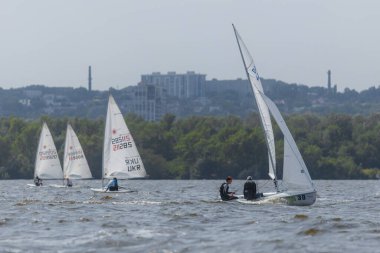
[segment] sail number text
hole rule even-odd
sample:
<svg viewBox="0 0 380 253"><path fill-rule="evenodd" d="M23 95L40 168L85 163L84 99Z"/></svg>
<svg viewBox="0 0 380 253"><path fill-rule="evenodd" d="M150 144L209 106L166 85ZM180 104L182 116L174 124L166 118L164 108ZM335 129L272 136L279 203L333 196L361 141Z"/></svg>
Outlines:
<svg viewBox="0 0 380 253"><path fill-rule="evenodd" d="M305 200L306 198L304 194L300 195L297 195L296 198L298 200Z"/></svg>
<svg viewBox="0 0 380 253"><path fill-rule="evenodd" d="M121 150L122 149L131 148L133 146L131 137L129 136L131 135L121 135L121 136L114 138L112 138L111 143L112 143L113 151Z"/></svg>
<svg viewBox="0 0 380 253"><path fill-rule="evenodd" d="M139 158L128 158L124 160L126 161L125 162L127 166L129 172L133 171L137 171L141 169L141 167L139 163Z"/></svg>
<svg viewBox="0 0 380 253"><path fill-rule="evenodd" d="M124 142L126 143L114 144L113 147L113 151L116 151L122 149L131 148L132 146L132 142Z"/></svg>

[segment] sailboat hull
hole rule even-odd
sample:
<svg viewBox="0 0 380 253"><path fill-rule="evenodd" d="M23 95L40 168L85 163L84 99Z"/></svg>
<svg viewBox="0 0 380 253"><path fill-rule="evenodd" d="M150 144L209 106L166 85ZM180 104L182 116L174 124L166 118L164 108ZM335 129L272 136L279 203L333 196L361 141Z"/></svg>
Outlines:
<svg viewBox="0 0 380 253"><path fill-rule="evenodd" d="M48 186L55 188L69 188L65 185L61 184L51 184Z"/></svg>
<svg viewBox="0 0 380 253"><path fill-rule="evenodd" d="M306 206L314 204L316 200L316 191L312 191L314 192L293 194L289 196L283 197L287 202L289 205L298 206Z"/></svg>
<svg viewBox="0 0 380 253"><path fill-rule="evenodd" d="M37 186L34 184L27 184L27 186L31 187L35 187L39 188L44 187L48 187L44 185L38 186Z"/></svg>
<svg viewBox="0 0 380 253"><path fill-rule="evenodd" d="M103 188L89 188L95 193L103 193L110 194L127 193L131 193L136 192L135 190L121 189L117 191L107 191Z"/></svg>
<svg viewBox="0 0 380 253"><path fill-rule="evenodd" d="M297 192L299 193L293 192L281 192L279 193L275 192L271 192L263 193L263 197L258 198L254 200L248 200L244 199L242 195L236 200L240 203L247 204L259 204L271 202L271 203L281 201L286 201L287 205L298 206L308 206L314 204L316 200L316 193L315 191L313 192L303 193Z"/></svg>

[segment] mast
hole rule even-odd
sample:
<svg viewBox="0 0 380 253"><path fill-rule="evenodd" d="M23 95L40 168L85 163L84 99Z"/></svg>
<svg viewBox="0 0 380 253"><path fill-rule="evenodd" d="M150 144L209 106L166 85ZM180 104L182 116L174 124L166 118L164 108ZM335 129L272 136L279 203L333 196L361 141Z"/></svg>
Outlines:
<svg viewBox="0 0 380 253"><path fill-rule="evenodd" d="M238 46L239 50L243 63L247 78L251 85L251 89L253 94L255 93L253 87L254 84L251 81L249 73L248 73L246 64L241 48L238 37L236 28L235 28L234 24L232 24L234 31L235 36ZM274 177L273 181L277 192L278 190L279 192L277 182L276 168L274 165L274 159L271 154L269 145L268 138L266 138L266 144L268 151L269 160L274 171ZM266 133L266 132L263 121L262 119L263 119L262 111L260 106L258 102L256 101L257 106L259 107L259 111L261 119L260 122L264 131L265 135Z"/></svg>
<svg viewBox="0 0 380 253"><path fill-rule="evenodd" d="M64 148L63 165L63 186L64 184L65 177L67 172L66 171L66 167L67 165L65 164L66 158L67 153L66 155L67 149L66 151L67 146L67 142L69 137L69 127L70 123L68 122L67 121L66 134Z"/></svg>

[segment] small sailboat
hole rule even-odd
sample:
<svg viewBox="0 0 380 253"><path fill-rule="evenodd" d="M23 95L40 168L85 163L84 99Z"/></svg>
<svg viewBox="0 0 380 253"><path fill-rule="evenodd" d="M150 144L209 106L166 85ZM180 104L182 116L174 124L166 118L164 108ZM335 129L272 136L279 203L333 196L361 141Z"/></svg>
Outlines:
<svg viewBox="0 0 380 253"><path fill-rule="evenodd" d="M78 138L75 132L70 124L68 124L67 127L65 143L63 166L63 180L68 179L72 180L83 179L91 179L92 175L85 155ZM50 185L56 187L68 187L65 183L61 185Z"/></svg>
<svg viewBox="0 0 380 253"><path fill-rule="evenodd" d="M274 181L275 192L263 193L263 198L274 199L285 199L289 205L312 205L316 199L316 190L310 176L306 166L295 142L290 132L275 103L264 94L263 89L258 72L252 57L236 29L233 24L234 32L247 76L255 97L263 129L264 129L268 151L269 165L269 177ZM278 182L276 170L275 142L270 114L273 117L284 136L284 152L283 175L282 181ZM242 199L238 199L239 202L248 203L253 202Z"/></svg>
<svg viewBox="0 0 380 253"><path fill-rule="evenodd" d="M132 136L126 124L122 114L111 94L109 97L108 105L105 128L103 151L102 182L102 188L91 188L92 191L96 192L119 193L133 192L132 190L120 189L117 191L107 191L103 186L103 179L110 179L114 178L121 179L142 178L146 176L146 172L142 161Z"/></svg>
<svg viewBox="0 0 380 253"><path fill-rule="evenodd" d="M65 145L64 158L64 165L63 170L64 174L64 178L77 179L91 179L92 175L86 158L83 150L78 138L71 125L68 123L67 128Z"/></svg>
<svg viewBox="0 0 380 253"><path fill-rule="evenodd" d="M44 121L40 135L39 142L36 156L35 165L34 178L38 177L42 180L49 179L62 179L63 177L62 167L61 166L56 148L51 134L46 123ZM30 186L37 186L34 184L27 184Z"/></svg>

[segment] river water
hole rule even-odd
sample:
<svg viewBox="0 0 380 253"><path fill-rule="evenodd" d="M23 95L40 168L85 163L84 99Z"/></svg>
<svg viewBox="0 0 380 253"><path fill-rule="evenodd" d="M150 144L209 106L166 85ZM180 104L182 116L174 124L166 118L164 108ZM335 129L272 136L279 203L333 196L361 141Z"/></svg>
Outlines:
<svg viewBox="0 0 380 253"><path fill-rule="evenodd" d="M100 186L100 180L80 181L72 188L32 187L26 186L33 180L1 180L0 185L0 252L327 252L380 252L380 181L371 180L335 181L314 181L318 191L317 201L314 205L306 207L289 206L280 202L249 205L236 202L220 202L218 195L218 189L223 180L135 180L127 181L129 188L136 189L138 193L120 194L115 196L94 195L89 188ZM234 180L231 187L241 193L244 181ZM272 187L271 182L259 181L260 190Z"/></svg>

